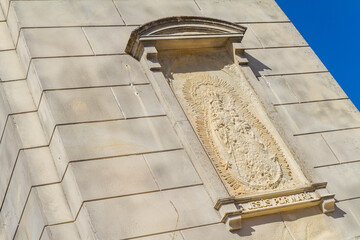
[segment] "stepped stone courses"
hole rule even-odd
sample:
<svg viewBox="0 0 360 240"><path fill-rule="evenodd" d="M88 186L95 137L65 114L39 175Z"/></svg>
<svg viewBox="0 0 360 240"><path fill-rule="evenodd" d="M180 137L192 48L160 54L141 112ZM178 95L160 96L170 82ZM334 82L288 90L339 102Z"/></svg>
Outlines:
<svg viewBox="0 0 360 240"><path fill-rule="evenodd" d="M166 0L146 1L136 0L40 1L0 0L0 205L0 239L41 240L107 240L116 239L171 240L302 239L357 239L360 235L360 181L358 177L360 169L360 145L359 140L360 114L318 58L278 6L274 0ZM242 43L248 63L240 67L262 106L264 111L289 149L301 171L310 182L328 182L327 188L337 199L335 212L324 214L318 206L244 219L241 230L229 232L222 220L224 209L214 209L216 201L229 195L187 118L174 95L162 72L144 67L144 59L137 60L125 52L126 45L132 31L140 25L160 18L174 16L198 16L216 18L247 27Z"/></svg>

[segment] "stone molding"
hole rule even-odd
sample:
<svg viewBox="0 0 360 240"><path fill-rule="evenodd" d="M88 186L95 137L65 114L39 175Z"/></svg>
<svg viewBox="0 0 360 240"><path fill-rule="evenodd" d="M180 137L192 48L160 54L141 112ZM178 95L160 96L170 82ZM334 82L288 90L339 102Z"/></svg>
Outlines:
<svg viewBox="0 0 360 240"><path fill-rule="evenodd" d="M174 88L171 88L173 79L166 72L171 72L169 68L171 56L163 62L159 62L159 53L166 56L197 55L214 52L213 58L216 59L216 54L220 51L227 53L235 66L247 65L248 61L245 56L241 41L247 28L220 20L200 17L171 17L157 20L143 25L133 31L125 51L141 62L150 76L150 81L164 106L167 106L167 114L174 125L183 143L202 179L216 208L222 216L222 220L228 227L230 231L241 229L241 219L318 205L325 214L334 211L334 194L330 194L326 189L326 183L313 184L305 178L300 168L294 160L290 159L292 170L298 177L297 183L283 189L268 189L269 191L250 192L246 193L231 191L233 184L226 181L227 175L223 177L226 166L219 162L222 168L220 172L216 162L211 158L211 154L202 140L200 130L188 114L194 110L186 110L175 92ZM244 74L240 73L239 77L246 81ZM258 133L256 139L263 137L263 133ZM288 167L289 161L284 160L284 166ZM258 128L266 130L266 126L262 126ZM291 175L288 181L293 181ZM210 179L207 175L214 176ZM218 179L213 179L216 174ZM270 137L271 141L277 141ZM281 151L281 147L275 147ZM273 133L278 131L272 129ZM257 134L252 132L251 136ZM267 147L271 145L264 143Z"/></svg>
<svg viewBox="0 0 360 240"><path fill-rule="evenodd" d="M192 48L213 47L222 43L230 39L240 43L246 31L246 27L245 27L217 19L202 17L180 16L178 17L169 17L150 22L140 26L131 33L125 52L139 59L143 52L144 46L148 46L152 41L156 41L156 49L162 48L181 49ZM161 45L165 40L167 44Z"/></svg>

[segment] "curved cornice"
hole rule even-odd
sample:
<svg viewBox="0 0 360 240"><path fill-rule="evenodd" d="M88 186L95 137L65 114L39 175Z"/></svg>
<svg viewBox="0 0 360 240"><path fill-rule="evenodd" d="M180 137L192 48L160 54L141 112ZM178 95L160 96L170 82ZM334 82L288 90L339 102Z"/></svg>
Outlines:
<svg viewBox="0 0 360 240"><path fill-rule="evenodd" d="M216 39L214 38L225 39L236 38L240 42L247 28L230 22L212 18L189 16L180 16L178 17L171 17L159 19L142 25L134 30L132 32L125 51L138 59L140 57L143 46L143 42L147 41L170 40L199 39Z"/></svg>

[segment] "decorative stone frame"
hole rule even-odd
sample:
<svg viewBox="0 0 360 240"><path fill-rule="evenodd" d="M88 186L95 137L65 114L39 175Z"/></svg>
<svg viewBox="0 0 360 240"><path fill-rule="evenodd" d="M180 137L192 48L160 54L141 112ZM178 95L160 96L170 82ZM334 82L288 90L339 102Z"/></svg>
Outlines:
<svg viewBox="0 0 360 240"><path fill-rule="evenodd" d="M166 77L162 71L162 67L158 59L158 53L163 51L172 50L186 53L215 48L222 48L226 50L236 64L240 64L242 70L248 79L257 79L249 67L241 42L246 31L245 27L221 20L211 18L182 16L178 17L163 18L143 25L132 32L125 51L141 62L157 95L165 108L167 114L200 176L208 192L214 203L214 207L222 215L222 220L228 227L230 231L241 229L241 219L245 218L319 205L323 212L326 213L334 211L334 194L330 194L326 189L326 183L309 183L304 186L288 190L241 196L234 196L230 195L213 164L207 154L194 129L179 103L177 98L170 86Z"/></svg>

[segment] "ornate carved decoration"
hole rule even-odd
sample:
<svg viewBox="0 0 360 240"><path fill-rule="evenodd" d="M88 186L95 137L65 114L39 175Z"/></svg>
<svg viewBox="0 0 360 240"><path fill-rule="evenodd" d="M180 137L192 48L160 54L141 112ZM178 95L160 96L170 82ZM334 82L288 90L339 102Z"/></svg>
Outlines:
<svg viewBox="0 0 360 240"><path fill-rule="evenodd" d="M252 89L245 86L247 81L229 71L237 66L231 65L222 70L228 74L219 74L203 71L197 71L189 73L172 74L173 80L172 85L179 100L197 133L209 156L231 195L236 196L247 194L287 189L304 184L292 171L282 149L273 135L269 132L268 128L252 109L259 107ZM188 66L202 63L210 69L212 64L202 58L191 57L181 62L189 62ZM237 88L229 82L234 82L233 76L243 83L243 88ZM249 99L254 102L249 106ZM173 65L182 65L177 62ZM171 71L175 70L170 67Z"/></svg>
<svg viewBox="0 0 360 240"><path fill-rule="evenodd" d="M159 49L162 41L167 40L166 47L170 47L173 49L179 48L184 49L184 48L203 47L201 45L212 46L218 42L222 45L229 39L236 39L237 42L240 42L246 30L246 27L217 19L203 17L187 16L180 16L178 17L173 17L165 18L150 22L143 25L133 31L128 42L125 52L130 54L139 59L142 53L144 46L147 42L156 41ZM191 39L185 47L184 43L187 39ZM180 45L178 44L178 40L186 40ZM171 44L168 43L175 39L175 43ZM195 39L197 44L193 44Z"/></svg>
<svg viewBox="0 0 360 240"><path fill-rule="evenodd" d="M171 17L157 20L141 26L133 31L129 40L126 51L138 60L153 73L150 79L168 108L169 117L175 122L186 122L177 125L186 149L190 153L196 154L200 152L201 159L193 157L202 171L207 170L216 175L214 166L229 194L225 193L222 183L216 178L216 189L212 188L209 194L217 201L214 207L222 214L222 222L226 223L230 230L241 229L241 219L245 218L319 205L324 213L334 211L334 194L330 194L326 189L326 183L315 184L308 181L297 164L292 154L283 141L264 109L261 102L244 74L244 68L253 80L257 78L251 73L246 65L248 61L241 43L246 28L235 24L215 19L199 17ZM188 137L190 123L193 127L201 143L195 137ZM204 182L207 186L212 185L215 181L209 180L206 175ZM202 149L202 144L212 163L208 162ZM177 104L177 99L186 114L186 117ZM166 85L166 79L172 88L173 92ZM177 108L173 112L172 107Z"/></svg>
<svg viewBox="0 0 360 240"><path fill-rule="evenodd" d="M291 180L291 172L282 153L269 133L260 121L256 118L243 106L236 99L236 93L232 87L223 80L205 74L203 78L196 81L187 80L183 88L183 92L187 102L196 114L195 126L200 137L223 180L227 183L230 188L233 195L237 195L252 192L258 190L267 190L276 189L284 185L285 174ZM280 163L281 161L285 167L281 168Z"/></svg>

